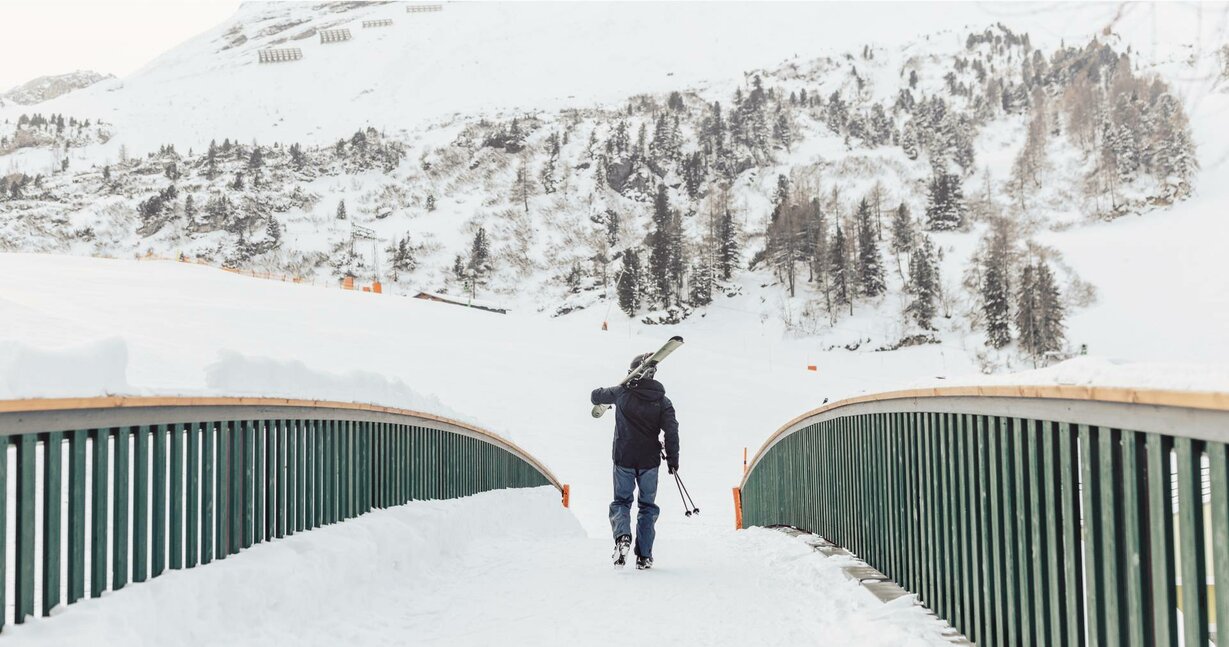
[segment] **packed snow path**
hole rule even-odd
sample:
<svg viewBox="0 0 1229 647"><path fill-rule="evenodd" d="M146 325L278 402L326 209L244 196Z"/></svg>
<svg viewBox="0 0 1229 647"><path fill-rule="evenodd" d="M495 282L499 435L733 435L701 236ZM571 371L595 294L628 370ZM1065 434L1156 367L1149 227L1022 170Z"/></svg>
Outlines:
<svg viewBox="0 0 1229 647"><path fill-rule="evenodd" d="M412 503L255 547L206 567L176 572L62 610L54 616L5 629L5 642L14 645L339 645L570 645L638 644L703 645L806 644L877 646L944 645L940 625L906 597L886 606L840 572L838 559L823 557L798 540L772 530L720 530L667 516L661 523L654 570L612 569L609 539L588 536L551 488L491 492L459 500Z"/></svg>

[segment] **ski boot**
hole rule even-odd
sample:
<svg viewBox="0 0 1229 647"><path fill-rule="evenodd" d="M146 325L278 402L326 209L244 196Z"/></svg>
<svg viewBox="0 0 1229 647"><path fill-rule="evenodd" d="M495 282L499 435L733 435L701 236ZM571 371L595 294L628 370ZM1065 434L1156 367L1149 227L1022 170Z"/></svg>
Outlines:
<svg viewBox="0 0 1229 647"><path fill-rule="evenodd" d="M613 557L613 563L616 568L622 568L626 563L626 557L631 547L632 539L630 535L622 535L616 539Z"/></svg>

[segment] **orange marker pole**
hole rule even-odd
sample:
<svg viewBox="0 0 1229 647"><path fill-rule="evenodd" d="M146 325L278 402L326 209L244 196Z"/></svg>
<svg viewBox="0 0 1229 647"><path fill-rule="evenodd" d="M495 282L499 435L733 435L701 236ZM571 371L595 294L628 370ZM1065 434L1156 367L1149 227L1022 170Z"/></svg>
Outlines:
<svg viewBox="0 0 1229 647"><path fill-rule="evenodd" d="M570 485L565 483L562 487L562 504L564 508L569 508L570 500Z"/></svg>
<svg viewBox="0 0 1229 647"><path fill-rule="evenodd" d="M734 487L732 490L734 500L735 518L735 525L736 529L743 529L743 523L741 497L741 492L738 487Z"/></svg>

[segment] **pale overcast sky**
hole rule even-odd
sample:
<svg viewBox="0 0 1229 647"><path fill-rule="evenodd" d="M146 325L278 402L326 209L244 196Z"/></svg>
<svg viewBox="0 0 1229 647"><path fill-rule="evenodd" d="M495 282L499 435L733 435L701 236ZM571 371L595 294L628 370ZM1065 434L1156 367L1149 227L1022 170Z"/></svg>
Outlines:
<svg viewBox="0 0 1229 647"><path fill-rule="evenodd" d="M239 0L0 0L0 21L4 34L0 39L0 93L35 77L86 69L123 76L136 70L157 56L192 36L208 29L233 13L239 7Z"/></svg>

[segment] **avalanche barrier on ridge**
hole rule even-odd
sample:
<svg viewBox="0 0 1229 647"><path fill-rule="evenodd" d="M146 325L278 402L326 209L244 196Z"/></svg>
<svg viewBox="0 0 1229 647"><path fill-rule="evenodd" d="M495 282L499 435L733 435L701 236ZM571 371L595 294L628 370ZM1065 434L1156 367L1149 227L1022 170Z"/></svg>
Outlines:
<svg viewBox="0 0 1229 647"><path fill-rule="evenodd" d="M15 572L6 573L6 561L0 559L0 610L10 598L15 613L0 619L20 623L33 614L49 615L63 601L69 604L160 575L168 569L191 568L233 555L250 546L413 500L455 498L489 490L550 485L565 493L565 488L545 466L513 443L468 424L418 412L363 404L270 398L104 397L0 401L0 448L8 459L0 462L0 557L11 533L15 542ZM15 510L8 511L9 488L15 486Z"/></svg>

